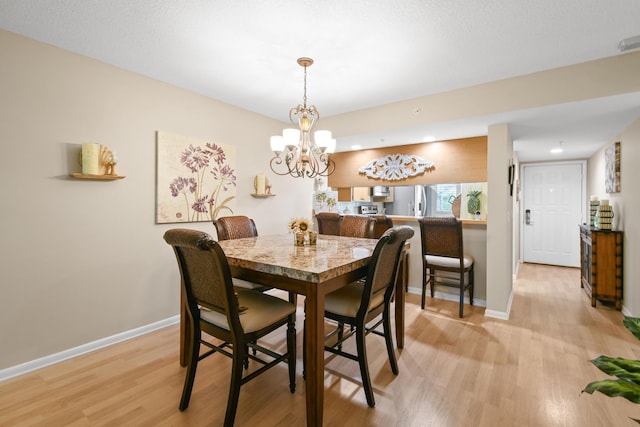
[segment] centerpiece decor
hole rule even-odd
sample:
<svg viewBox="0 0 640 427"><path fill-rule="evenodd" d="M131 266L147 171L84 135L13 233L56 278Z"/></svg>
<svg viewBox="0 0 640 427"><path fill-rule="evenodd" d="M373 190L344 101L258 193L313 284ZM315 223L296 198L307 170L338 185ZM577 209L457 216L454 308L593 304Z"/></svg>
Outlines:
<svg viewBox="0 0 640 427"><path fill-rule="evenodd" d="M476 215L476 213L480 211L480 202L479 195L483 192L480 190L472 190L466 195L470 198L469 199L467 203L467 212L472 215Z"/></svg>
<svg viewBox="0 0 640 427"><path fill-rule="evenodd" d="M312 228L312 221L307 218L299 217L297 218L292 218L289 222L288 226L289 232L294 233L294 242L296 246L303 246L305 241L306 236L310 233L316 233L311 230ZM313 240L315 241L315 237Z"/></svg>

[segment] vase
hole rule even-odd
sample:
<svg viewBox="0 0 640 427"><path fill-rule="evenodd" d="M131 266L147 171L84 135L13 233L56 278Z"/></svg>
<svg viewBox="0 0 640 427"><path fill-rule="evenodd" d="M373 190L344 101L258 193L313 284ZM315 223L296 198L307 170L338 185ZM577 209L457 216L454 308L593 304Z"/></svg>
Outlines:
<svg viewBox="0 0 640 427"><path fill-rule="evenodd" d="M316 245L317 243L317 232L313 231L309 231L308 233L309 239L309 244L312 245Z"/></svg>
<svg viewBox="0 0 640 427"><path fill-rule="evenodd" d="M295 232L294 237L294 242L296 246L304 246L305 236L306 233L304 232Z"/></svg>
<svg viewBox="0 0 640 427"><path fill-rule="evenodd" d="M602 200L600 206L599 206L594 220L595 228L602 230L612 230L612 223L614 215L611 205L609 205L608 200Z"/></svg>

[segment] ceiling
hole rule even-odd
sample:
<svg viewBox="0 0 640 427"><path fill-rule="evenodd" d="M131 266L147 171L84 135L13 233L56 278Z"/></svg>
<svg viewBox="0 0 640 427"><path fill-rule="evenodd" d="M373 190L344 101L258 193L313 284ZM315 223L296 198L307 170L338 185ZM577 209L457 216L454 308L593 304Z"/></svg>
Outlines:
<svg viewBox="0 0 640 427"><path fill-rule="evenodd" d="M619 40L640 34L640 0L542 0L534 1L496 0L267 0L190 0L0 0L0 24L1 28L196 92L288 123L288 110L302 101L303 71L296 63L298 56L309 56L316 61L308 70L308 102L317 106L324 117L591 60L618 55ZM338 151L346 151L356 144L364 148L421 142L427 134L438 140L486 134L488 124L509 122L515 148L521 161L588 157L640 115L640 92L589 101L401 130L391 133L338 137ZM564 154L551 158L549 148L562 142Z"/></svg>

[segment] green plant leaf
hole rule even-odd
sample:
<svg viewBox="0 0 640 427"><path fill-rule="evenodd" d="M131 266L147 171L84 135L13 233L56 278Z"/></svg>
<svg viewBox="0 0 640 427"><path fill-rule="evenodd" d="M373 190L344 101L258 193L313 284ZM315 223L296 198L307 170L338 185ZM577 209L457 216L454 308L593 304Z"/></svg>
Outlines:
<svg viewBox="0 0 640 427"><path fill-rule="evenodd" d="M624 326L638 339L640 340L640 318L630 317L625 317L623 321Z"/></svg>
<svg viewBox="0 0 640 427"><path fill-rule="evenodd" d="M586 392L591 394L595 391L598 391L610 397L615 397L617 396L622 397L634 403L640 403L640 386L626 381L618 380L602 380L600 381L596 381L588 384L582 392Z"/></svg>
<svg viewBox="0 0 640 427"><path fill-rule="evenodd" d="M634 383L640 385L640 360L632 360L621 358L615 358L607 356L600 356L590 361L596 366L605 373Z"/></svg>

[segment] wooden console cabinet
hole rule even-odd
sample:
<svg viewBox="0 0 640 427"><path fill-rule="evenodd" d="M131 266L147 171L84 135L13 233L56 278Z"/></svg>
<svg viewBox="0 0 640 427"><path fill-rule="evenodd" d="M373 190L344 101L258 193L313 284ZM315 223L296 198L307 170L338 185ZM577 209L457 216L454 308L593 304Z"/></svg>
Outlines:
<svg viewBox="0 0 640 427"><path fill-rule="evenodd" d="M621 310L622 301L623 271L623 232L614 230L597 230L585 225L580 225L581 286L591 299L591 306L596 307L596 300L614 302L616 310Z"/></svg>

